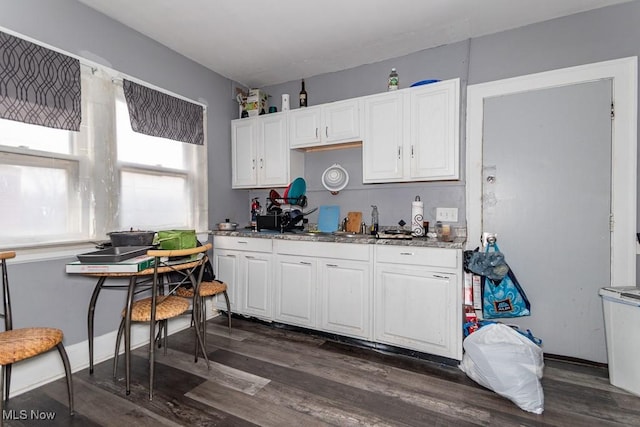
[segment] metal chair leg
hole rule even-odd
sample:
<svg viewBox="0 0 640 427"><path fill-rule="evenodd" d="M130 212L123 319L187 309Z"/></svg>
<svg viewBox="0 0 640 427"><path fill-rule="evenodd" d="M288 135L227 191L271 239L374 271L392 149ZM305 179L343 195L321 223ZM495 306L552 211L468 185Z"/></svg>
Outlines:
<svg viewBox="0 0 640 427"><path fill-rule="evenodd" d="M162 321L162 322L164 330L164 354L166 357L167 353L168 335L168 320L167 320Z"/></svg>
<svg viewBox="0 0 640 427"><path fill-rule="evenodd" d="M0 427L4 426L4 385L5 367L4 365L0 367L0 388L2 396L0 396Z"/></svg>
<svg viewBox="0 0 640 427"><path fill-rule="evenodd" d="M204 297L201 297L201 302L202 312L201 321L203 336L203 345L204 343L206 349L207 336L206 331L207 314L206 301Z"/></svg>
<svg viewBox="0 0 640 427"><path fill-rule="evenodd" d="M199 305L199 298L194 296L194 303L197 306L193 308L195 313L194 318L199 319L195 321L195 328L197 339L201 347L203 356L207 364L208 369L210 369L210 363L208 357L206 353L206 348L203 342L202 335L200 328L201 325L200 322L201 317ZM197 363L197 350L196 352L195 358Z"/></svg>
<svg viewBox="0 0 640 427"><path fill-rule="evenodd" d="M196 327L196 322L200 322L201 321L200 316L197 309L197 303L196 299L200 297L194 295L193 297L192 304L192 316L191 326L195 329ZM194 363L198 363L198 355L200 342L197 338L195 341L194 359Z"/></svg>
<svg viewBox="0 0 640 427"><path fill-rule="evenodd" d="M63 362L66 376L70 415L73 416L74 414L74 398L73 394L72 373L66 351L62 343L59 343L57 346L58 351Z"/></svg>
<svg viewBox="0 0 640 427"><path fill-rule="evenodd" d="M223 294L225 298L227 308L228 324L229 332L231 335L231 318L230 301L226 289L223 293Z"/></svg>
<svg viewBox="0 0 640 427"><path fill-rule="evenodd" d="M11 374L12 370L12 366L13 365L9 364L3 366L4 372L4 381L5 393L4 395L6 400L10 399L9 398L10 392Z"/></svg>
<svg viewBox="0 0 640 427"><path fill-rule="evenodd" d="M124 330L125 323L125 319L123 317L120 323L117 335L115 349L113 367L113 378L115 379L117 375L117 367L119 355L119 350L122 337Z"/></svg>

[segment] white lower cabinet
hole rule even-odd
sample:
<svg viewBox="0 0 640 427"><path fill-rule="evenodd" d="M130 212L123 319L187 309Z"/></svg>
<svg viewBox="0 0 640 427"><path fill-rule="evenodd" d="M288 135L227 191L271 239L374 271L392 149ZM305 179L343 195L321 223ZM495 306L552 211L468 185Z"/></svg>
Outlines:
<svg viewBox="0 0 640 427"><path fill-rule="evenodd" d="M217 279L227 284L227 292L230 302L232 312L239 312L238 307L238 298L237 296L239 284L238 278L239 268L239 258L242 253L218 248L214 250L213 263L214 271ZM214 308L227 310L226 303L223 295L218 295L214 297Z"/></svg>
<svg viewBox="0 0 640 427"><path fill-rule="evenodd" d="M217 277L228 284L233 312L283 323L406 348L458 360L462 358L462 250L405 246L357 244L214 236L214 266ZM226 309L224 298L217 298L216 307Z"/></svg>
<svg viewBox="0 0 640 427"><path fill-rule="evenodd" d="M275 291L275 307L274 320L281 322L311 328L315 328L317 324L316 317L317 287L317 261L313 258L288 255L276 255Z"/></svg>
<svg viewBox="0 0 640 427"><path fill-rule="evenodd" d="M369 261L355 261L340 259L326 259L320 261L319 270L319 282L321 313L320 326L322 330L333 332L343 335L371 340L371 332L370 321L372 285L371 280L370 265Z"/></svg>
<svg viewBox="0 0 640 427"><path fill-rule="evenodd" d="M272 319L272 292L271 281L272 258L272 254L257 253L247 253L240 259L241 295L241 312L246 315L249 315L269 320Z"/></svg>
<svg viewBox="0 0 640 427"><path fill-rule="evenodd" d="M376 253L374 310L375 314L375 341L455 359L461 360L462 352L461 275L458 269L461 250L402 247L394 248L386 246L378 248Z"/></svg>
<svg viewBox="0 0 640 427"><path fill-rule="evenodd" d="M360 245L344 243L322 242L278 241L276 247L277 271L275 277L275 320L343 335L365 339L371 339L371 297L373 288L370 262L372 250L371 245Z"/></svg>
<svg viewBox="0 0 640 427"><path fill-rule="evenodd" d="M270 239L233 237L225 236L214 236L214 270L216 274L216 278L226 283L228 287L227 292L231 302L231 312L248 315L268 320L272 320L272 257L272 243ZM222 295L217 295L214 301L214 307L226 310L226 303Z"/></svg>

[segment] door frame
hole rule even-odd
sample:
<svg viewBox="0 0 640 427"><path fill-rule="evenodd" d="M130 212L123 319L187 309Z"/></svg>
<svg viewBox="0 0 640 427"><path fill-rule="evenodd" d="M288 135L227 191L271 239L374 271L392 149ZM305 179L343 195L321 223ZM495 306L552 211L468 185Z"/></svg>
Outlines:
<svg viewBox="0 0 640 427"><path fill-rule="evenodd" d="M482 224L482 153L484 110L484 101L488 98L606 79L612 79L612 94L615 107L615 119L612 123L612 149L611 206L613 217L613 230L611 234L611 282L602 286L634 286L636 282L636 262L637 246L636 242L637 178L637 56L543 72L468 86L467 92L466 167L466 204L468 236L467 249L473 249L481 244Z"/></svg>

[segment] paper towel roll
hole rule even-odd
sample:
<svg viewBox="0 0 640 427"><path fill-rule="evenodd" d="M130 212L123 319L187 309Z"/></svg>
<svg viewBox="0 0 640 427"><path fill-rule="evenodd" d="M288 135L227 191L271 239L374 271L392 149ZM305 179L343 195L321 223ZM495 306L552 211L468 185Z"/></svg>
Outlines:
<svg viewBox="0 0 640 427"><path fill-rule="evenodd" d="M411 228L413 236L424 236L425 231L423 225L424 205L422 201L412 201L412 208L411 213L412 221Z"/></svg>
<svg viewBox="0 0 640 427"><path fill-rule="evenodd" d="M289 94L282 94L282 100L281 111L287 111L290 109Z"/></svg>

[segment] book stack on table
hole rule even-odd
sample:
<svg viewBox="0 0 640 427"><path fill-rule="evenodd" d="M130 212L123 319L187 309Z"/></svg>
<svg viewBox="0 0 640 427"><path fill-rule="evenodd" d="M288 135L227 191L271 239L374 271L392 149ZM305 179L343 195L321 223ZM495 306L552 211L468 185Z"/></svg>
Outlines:
<svg viewBox="0 0 640 427"><path fill-rule="evenodd" d="M104 250L78 255L78 261L66 264L66 273L92 273L111 272L116 273L139 272L152 267L154 262L154 257L150 257L146 255L147 251L153 247L113 247Z"/></svg>

